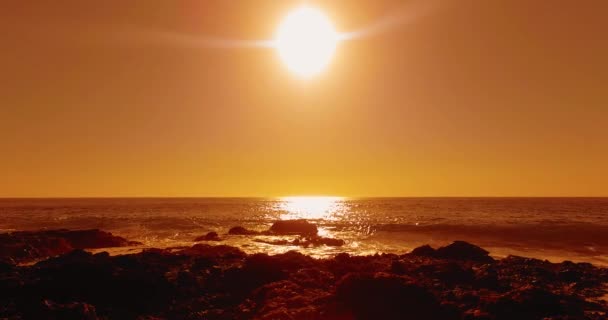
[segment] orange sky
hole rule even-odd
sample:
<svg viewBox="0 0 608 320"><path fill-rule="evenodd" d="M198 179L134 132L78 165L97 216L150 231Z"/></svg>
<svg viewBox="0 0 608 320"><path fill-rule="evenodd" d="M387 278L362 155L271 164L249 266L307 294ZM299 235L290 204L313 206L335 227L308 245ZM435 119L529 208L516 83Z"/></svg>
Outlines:
<svg viewBox="0 0 608 320"><path fill-rule="evenodd" d="M266 196L308 194L359 196L608 196L608 1L467 0L439 2L427 16L377 36L341 44L330 68L308 82L291 75L270 49L221 49L196 46L178 35L255 39L270 39L283 15L300 1L249 0L161 1L105 1L93 2L74 1L6 2L0 13L0 196ZM343 1L314 1L326 11L340 31L354 30L403 9L403 1Z"/></svg>

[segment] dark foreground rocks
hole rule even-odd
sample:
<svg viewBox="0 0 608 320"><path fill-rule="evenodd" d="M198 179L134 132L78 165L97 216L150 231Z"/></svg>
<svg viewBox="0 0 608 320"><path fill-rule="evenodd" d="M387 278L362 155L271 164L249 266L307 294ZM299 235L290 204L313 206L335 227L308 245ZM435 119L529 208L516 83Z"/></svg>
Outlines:
<svg viewBox="0 0 608 320"><path fill-rule="evenodd" d="M137 254L110 256L105 253L93 254L78 250L28 266L16 266L5 262L0 268L0 319L266 319L317 319L321 320L398 319L454 320L459 319L607 319L608 306L597 298L605 294L608 270L584 263L557 263L518 257L490 260L469 253L483 253L470 244L458 243L448 250L449 254L440 254L428 248L414 251L433 254L419 254L359 256L340 254L331 259L315 259L294 251L272 256L261 254L249 255L236 248L223 245L198 244L186 249L172 250L151 249ZM461 256L454 253L464 248Z"/></svg>
<svg viewBox="0 0 608 320"><path fill-rule="evenodd" d="M62 230L30 231L24 231L0 234L0 259L18 262L38 259L67 253L75 249L88 249L118 247L142 244L137 242L129 241L125 239L97 229L83 230Z"/></svg>

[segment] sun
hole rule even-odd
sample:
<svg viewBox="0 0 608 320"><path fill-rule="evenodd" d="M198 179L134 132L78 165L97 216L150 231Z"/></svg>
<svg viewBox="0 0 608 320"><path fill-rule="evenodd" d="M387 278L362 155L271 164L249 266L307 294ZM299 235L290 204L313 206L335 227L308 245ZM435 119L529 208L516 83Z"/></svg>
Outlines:
<svg viewBox="0 0 608 320"><path fill-rule="evenodd" d="M309 77L320 73L330 62L334 54L339 40L339 36L331 22L323 12L317 9L305 6L293 10L283 20L278 29L275 40L275 45L281 59L286 65L289 70L303 77Z"/></svg>

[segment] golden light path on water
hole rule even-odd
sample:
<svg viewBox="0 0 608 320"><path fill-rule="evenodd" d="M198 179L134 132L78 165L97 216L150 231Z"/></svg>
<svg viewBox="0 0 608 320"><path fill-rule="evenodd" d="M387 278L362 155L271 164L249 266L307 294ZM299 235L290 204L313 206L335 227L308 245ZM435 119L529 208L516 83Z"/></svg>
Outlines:
<svg viewBox="0 0 608 320"><path fill-rule="evenodd" d="M282 197L277 208L285 213L281 215L281 219L285 220L292 219L305 219L316 220L320 219L329 220L336 220L335 213L342 209L344 197L328 196L295 196L291 197Z"/></svg>

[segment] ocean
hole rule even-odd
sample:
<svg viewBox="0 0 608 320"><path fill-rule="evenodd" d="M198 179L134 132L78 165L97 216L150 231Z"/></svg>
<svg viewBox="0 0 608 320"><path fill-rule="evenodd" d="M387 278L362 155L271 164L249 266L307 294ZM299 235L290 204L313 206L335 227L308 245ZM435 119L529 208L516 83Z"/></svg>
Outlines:
<svg viewBox="0 0 608 320"><path fill-rule="evenodd" d="M218 243L236 246L247 252L281 253L290 250L297 250L316 257L328 257L341 252L362 255L381 253L405 253L418 246L428 244L436 247L447 244L454 240L465 240L483 247L499 258L511 254L546 259L557 262L569 260L608 266L608 198L351 198L329 197L290 197L286 198L120 198L70 199L0 199L0 232L62 228L69 229L98 228L129 239L142 242L143 246L109 250L114 254L126 253L152 247L191 246L194 238L212 231L218 232L223 241ZM347 243L341 247L320 246L307 248L273 245L259 241L272 241L279 237L226 235L229 228L239 226L262 231L268 229L275 220L303 218L318 224L321 236L344 239Z"/></svg>

